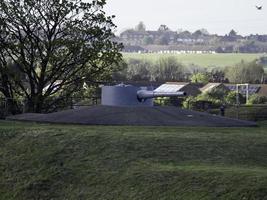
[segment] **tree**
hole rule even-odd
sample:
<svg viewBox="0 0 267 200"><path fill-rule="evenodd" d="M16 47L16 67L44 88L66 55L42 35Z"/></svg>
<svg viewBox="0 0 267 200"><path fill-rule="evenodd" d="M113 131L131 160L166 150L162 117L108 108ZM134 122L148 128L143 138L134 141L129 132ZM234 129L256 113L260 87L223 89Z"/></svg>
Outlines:
<svg viewBox="0 0 267 200"><path fill-rule="evenodd" d="M209 35L209 33L207 29L203 28L200 29L200 30L202 33L202 35Z"/></svg>
<svg viewBox="0 0 267 200"><path fill-rule="evenodd" d="M149 36L145 36L143 40L143 42L145 45L149 45L154 43L154 39L153 38Z"/></svg>
<svg viewBox="0 0 267 200"><path fill-rule="evenodd" d="M0 2L0 26L1 30L0 35L0 73L2 82L1 91L7 97L13 98L14 94L26 98L29 112L41 112L49 108L53 104L57 103L60 99L68 97L81 88L85 79L89 82L93 82L108 78L115 69L112 64L120 60L122 55L119 52L122 46L111 40L114 37L113 30L115 26L112 20L114 16L106 16L103 7L106 3L105 0L96 0L86 4L83 0L6 0ZM15 64L25 79L19 79L10 69L8 65L9 61ZM47 104L46 100L51 98L54 94L58 96ZM2 84L7 82L6 86Z"/></svg>
<svg viewBox="0 0 267 200"><path fill-rule="evenodd" d="M228 93L228 91L224 89L220 88L215 88L211 90L212 91L205 92L197 96L197 100L206 101L212 102L214 105L218 105L217 106L225 103L225 99L224 98Z"/></svg>
<svg viewBox="0 0 267 200"><path fill-rule="evenodd" d="M180 32L178 35L178 37L183 38L191 38L192 34L188 31L182 31L184 32Z"/></svg>
<svg viewBox="0 0 267 200"><path fill-rule="evenodd" d="M225 97L225 102L230 105L233 105L237 103L237 92L235 91L230 91ZM240 104L242 104L246 103L246 98L240 93L238 93L238 100Z"/></svg>
<svg viewBox="0 0 267 200"><path fill-rule="evenodd" d="M237 36L237 32L236 31L232 29L229 33L228 36L232 37L236 37Z"/></svg>
<svg viewBox="0 0 267 200"><path fill-rule="evenodd" d="M225 75L223 70L219 68L213 68L210 73L211 77L211 81L214 82L224 82L225 80Z"/></svg>
<svg viewBox="0 0 267 200"><path fill-rule="evenodd" d="M235 66L226 68L225 73L225 77L232 83L261 83L264 75L264 70L262 65L256 60L255 60L251 62L246 62L242 61Z"/></svg>
<svg viewBox="0 0 267 200"><path fill-rule="evenodd" d="M168 57L164 58L159 58L161 59L157 60L156 65L153 69L152 76L153 78L151 79L158 81L180 81L184 80L185 70L185 68L181 63L177 62L176 58L174 57Z"/></svg>
<svg viewBox="0 0 267 200"><path fill-rule="evenodd" d="M155 44L160 45L168 45L170 40L169 37L169 35L167 34L162 34L160 37L155 40Z"/></svg>
<svg viewBox="0 0 267 200"><path fill-rule="evenodd" d="M141 32L145 32L146 31L146 27L144 23L143 22L139 22L139 23L135 28L135 30Z"/></svg>
<svg viewBox="0 0 267 200"><path fill-rule="evenodd" d="M170 30L167 25L162 24L161 26L160 24L160 28L159 26L158 31L170 31Z"/></svg>
<svg viewBox="0 0 267 200"><path fill-rule="evenodd" d="M198 83L207 84L209 81L209 76L207 74L201 73L195 73L197 74L193 74L191 78L191 82L194 83Z"/></svg>
<svg viewBox="0 0 267 200"><path fill-rule="evenodd" d="M233 42L237 40L237 36L238 36L236 31L233 30L233 29L229 32L230 33L226 35L221 39L224 41Z"/></svg>
<svg viewBox="0 0 267 200"><path fill-rule="evenodd" d="M22 75L18 72L17 68L18 67L9 61L6 61L5 65L3 65L0 61L0 96L4 95L3 96L5 97L5 101L8 113L15 114L19 112L19 110L17 102L14 100L16 96L14 89L18 89L14 87L14 81L10 81L9 75L10 77L11 75L14 79L15 80L22 77L19 76Z"/></svg>
<svg viewBox="0 0 267 200"><path fill-rule="evenodd" d="M151 63L145 60L135 59L132 58L128 60L127 65L128 65L127 70L127 76L126 74L127 80L138 81L149 81L151 78Z"/></svg>
<svg viewBox="0 0 267 200"><path fill-rule="evenodd" d="M204 34L199 30L195 31L193 34L192 32L192 36L195 36L193 37L198 38L202 36Z"/></svg>

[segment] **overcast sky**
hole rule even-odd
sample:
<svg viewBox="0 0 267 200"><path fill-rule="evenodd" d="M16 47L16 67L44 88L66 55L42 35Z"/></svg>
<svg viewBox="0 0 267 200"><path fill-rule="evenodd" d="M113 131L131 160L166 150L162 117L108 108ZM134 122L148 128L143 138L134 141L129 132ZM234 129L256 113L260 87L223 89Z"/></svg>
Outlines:
<svg viewBox="0 0 267 200"><path fill-rule="evenodd" d="M104 8L108 15L117 15L114 21L118 28L116 34L118 34L125 29L134 27L141 21L143 21L147 28L147 30L156 30L160 24L166 24L171 29L175 31L179 29L194 31L201 28L205 28L211 33L226 34L232 29L236 30L239 34L245 35L248 34L267 34L267 0L107 0L107 4ZM255 7L255 5L262 5L263 9L259 11Z"/></svg>

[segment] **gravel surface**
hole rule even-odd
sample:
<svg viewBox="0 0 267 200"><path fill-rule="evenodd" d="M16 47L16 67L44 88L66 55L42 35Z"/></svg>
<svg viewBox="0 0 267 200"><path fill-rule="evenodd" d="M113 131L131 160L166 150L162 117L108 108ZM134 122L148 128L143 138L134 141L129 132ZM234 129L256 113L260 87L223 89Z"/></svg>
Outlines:
<svg viewBox="0 0 267 200"><path fill-rule="evenodd" d="M99 125L128 125L161 126L193 126L226 127L235 127L256 126L255 122L246 121L211 115L206 113L187 110L175 107L163 107L119 106L93 106L89 107L86 107L47 114L41 114L29 113L12 116L10 116L6 119L10 120L31 121L38 122L59 123L76 124Z"/></svg>

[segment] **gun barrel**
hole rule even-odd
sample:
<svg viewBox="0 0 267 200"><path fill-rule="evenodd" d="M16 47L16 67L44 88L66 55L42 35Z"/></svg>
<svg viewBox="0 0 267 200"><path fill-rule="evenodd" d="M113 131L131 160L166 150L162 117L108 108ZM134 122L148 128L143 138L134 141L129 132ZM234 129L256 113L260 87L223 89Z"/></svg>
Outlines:
<svg viewBox="0 0 267 200"><path fill-rule="evenodd" d="M178 92L159 92L143 90L139 90L138 92L137 90L137 99L140 101L145 100L150 98L161 97L166 97L181 96L185 96L186 94L186 93L182 91Z"/></svg>

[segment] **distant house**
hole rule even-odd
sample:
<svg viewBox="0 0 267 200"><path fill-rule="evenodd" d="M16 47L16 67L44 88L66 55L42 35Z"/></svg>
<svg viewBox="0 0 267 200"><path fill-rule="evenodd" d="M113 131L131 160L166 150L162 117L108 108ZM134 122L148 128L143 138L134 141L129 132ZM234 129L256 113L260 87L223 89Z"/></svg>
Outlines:
<svg viewBox="0 0 267 200"><path fill-rule="evenodd" d="M230 91L230 89L222 83L209 83L204 86L205 87L200 88L200 91L203 93L211 92L216 89L218 89L226 91Z"/></svg>
<svg viewBox="0 0 267 200"><path fill-rule="evenodd" d="M131 29L125 31L120 34L120 37L123 43L127 45L141 45L143 43L144 37L149 35L150 34L145 31L139 31L131 30Z"/></svg>
<svg viewBox="0 0 267 200"><path fill-rule="evenodd" d="M196 96L201 93L197 86L196 87L193 83L183 82L167 82L163 84L154 90L157 92L177 92L182 91L186 93L186 96Z"/></svg>
<svg viewBox="0 0 267 200"><path fill-rule="evenodd" d="M173 44L177 42L176 40L177 36L177 32L171 31L137 31L132 29L124 31L120 34L120 38L124 44L129 45L140 45L144 44L144 40L146 36L147 37L150 38L153 42L159 39L164 36L164 37L168 38L168 43Z"/></svg>

